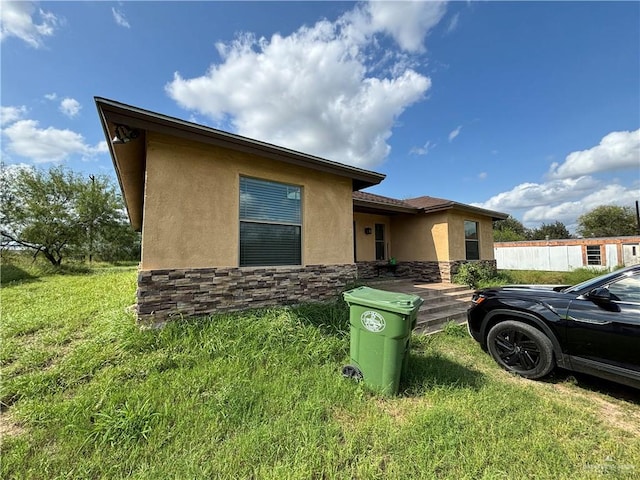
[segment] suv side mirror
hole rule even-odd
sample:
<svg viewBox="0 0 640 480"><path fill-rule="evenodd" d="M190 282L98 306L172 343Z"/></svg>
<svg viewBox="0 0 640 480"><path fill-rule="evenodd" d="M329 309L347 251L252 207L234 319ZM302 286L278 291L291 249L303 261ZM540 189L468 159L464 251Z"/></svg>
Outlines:
<svg viewBox="0 0 640 480"><path fill-rule="evenodd" d="M594 303L599 307L607 311L614 312L621 312L620 307L613 300L614 298L611 293L607 288L602 287L598 287L587 294L587 298Z"/></svg>
<svg viewBox="0 0 640 480"><path fill-rule="evenodd" d="M612 299L610 291L604 287L599 287L591 291L586 295L591 301L598 302L602 302L609 303Z"/></svg>

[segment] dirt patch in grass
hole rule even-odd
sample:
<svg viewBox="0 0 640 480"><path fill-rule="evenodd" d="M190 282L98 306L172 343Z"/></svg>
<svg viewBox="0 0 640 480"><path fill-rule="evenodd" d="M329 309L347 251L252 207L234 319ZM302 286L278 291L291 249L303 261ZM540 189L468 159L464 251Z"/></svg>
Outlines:
<svg viewBox="0 0 640 480"><path fill-rule="evenodd" d="M418 410L428 408L431 406L429 402L423 398L415 397L401 397L396 399L378 398L375 403L379 410L389 416L401 422L406 420Z"/></svg>
<svg viewBox="0 0 640 480"><path fill-rule="evenodd" d="M611 401L601 397L597 392L581 392L560 384L556 384L553 389L562 393L576 397L588 404L593 405L593 411L603 422L610 426L624 431L636 437L640 437L640 408L632 404L628 404L623 401Z"/></svg>
<svg viewBox="0 0 640 480"><path fill-rule="evenodd" d="M367 413L361 412L356 413L341 409L335 409L333 413L333 419L341 425L348 426L352 426L356 424L362 423L363 419L377 417L381 413L401 423L407 421L418 411L422 411L432 407L431 403L423 397L377 397L372 399L372 404L373 408L367 409Z"/></svg>
<svg viewBox="0 0 640 480"><path fill-rule="evenodd" d="M10 414L8 412L0 413L0 438L6 438L18 436L23 434L27 431L12 419Z"/></svg>

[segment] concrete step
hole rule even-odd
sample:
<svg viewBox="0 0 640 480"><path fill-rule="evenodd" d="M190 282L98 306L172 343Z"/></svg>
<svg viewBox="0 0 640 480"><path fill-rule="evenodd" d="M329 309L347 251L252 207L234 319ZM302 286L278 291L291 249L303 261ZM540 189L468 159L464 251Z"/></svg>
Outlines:
<svg viewBox="0 0 640 480"><path fill-rule="evenodd" d="M430 284L422 284L405 280L389 279L384 279L369 285L377 289L417 295L424 299L424 304L419 308L415 333L430 334L441 331L447 323L452 322L461 324L466 322L467 310L471 305L470 301L473 291L466 286L446 283Z"/></svg>
<svg viewBox="0 0 640 480"><path fill-rule="evenodd" d="M427 315L452 311L465 310L471 305L471 302L465 299L448 299L444 298L434 302L429 302L425 301L419 310L419 315Z"/></svg>
<svg viewBox="0 0 640 480"><path fill-rule="evenodd" d="M455 316L437 319L423 324L418 324L414 330L414 333L428 335L436 333L441 332L448 323L452 322L456 324L463 325L466 323L466 313Z"/></svg>
<svg viewBox="0 0 640 480"><path fill-rule="evenodd" d="M418 314L417 323L428 323L442 319L452 319L461 316L465 316L469 306L463 305L464 306L452 307L445 310L441 310L433 312L421 312Z"/></svg>

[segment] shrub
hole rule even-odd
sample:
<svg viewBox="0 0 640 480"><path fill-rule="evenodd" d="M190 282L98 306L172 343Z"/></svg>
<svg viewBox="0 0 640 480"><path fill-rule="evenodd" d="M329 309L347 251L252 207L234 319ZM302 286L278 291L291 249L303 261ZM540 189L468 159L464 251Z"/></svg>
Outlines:
<svg viewBox="0 0 640 480"><path fill-rule="evenodd" d="M472 288L477 288L481 284L485 285L508 282L508 278L503 275L499 274L492 264L483 262L470 262L462 264L459 268L457 272L453 277L453 281L454 283L467 285Z"/></svg>

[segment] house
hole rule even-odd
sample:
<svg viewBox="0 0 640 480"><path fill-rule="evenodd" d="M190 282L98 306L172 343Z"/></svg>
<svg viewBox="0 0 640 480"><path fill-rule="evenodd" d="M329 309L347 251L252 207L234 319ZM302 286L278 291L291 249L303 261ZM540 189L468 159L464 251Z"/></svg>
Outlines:
<svg viewBox="0 0 640 480"><path fill-rule="evenodd" d="M330 298L353 280L387 273L392 262L393 274L433 281L448 280L456 265L467 260L494 261L491 222L506 215L444 200L425 197L401 201L359 191L380 183L386 175L316 157L98 97L96 105L132 226L142 232L142 253L138 276L137 305L139 322L146 324L158 324L173 316L189 316Z"/></svg>
<svg viewBox="0 0 640 480"><path fill-rule="evenodd" d="M449 281L459 265L468 261L481 261L493 263L493 221L506 218L505 214L487 210L448 200L426 196L404 200L399 200L363 192L355 191L353 195L355 256L359 278L369 278L380 275L380 269L392 258L396 263L396 275L426 282Z"/></svg>
<svg viewBox="0 0 640 480"><path fill-rule="evenodd" d="M547 240L508 242L494 242L494 250L498 268L518 270L569 271L582 267L602 269L633 265L640 263L640 236L623 236L617 237Z"/></svg>

